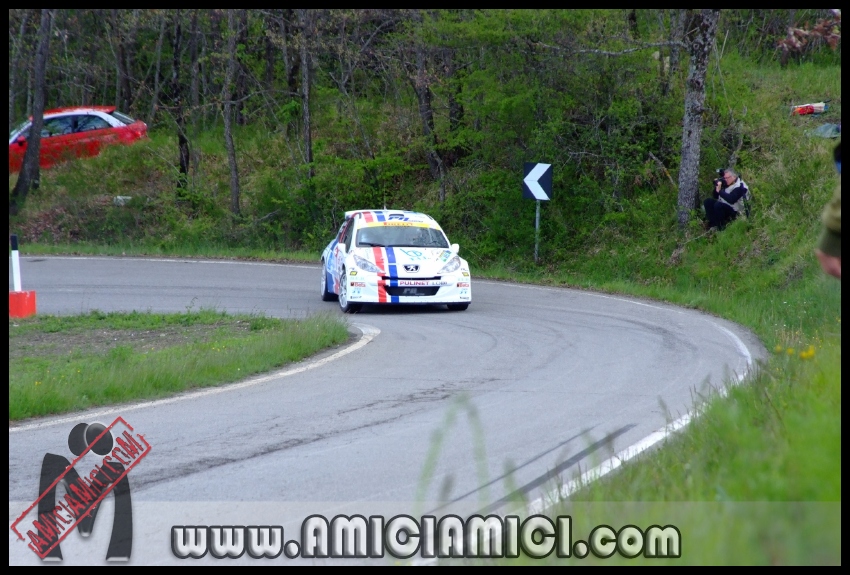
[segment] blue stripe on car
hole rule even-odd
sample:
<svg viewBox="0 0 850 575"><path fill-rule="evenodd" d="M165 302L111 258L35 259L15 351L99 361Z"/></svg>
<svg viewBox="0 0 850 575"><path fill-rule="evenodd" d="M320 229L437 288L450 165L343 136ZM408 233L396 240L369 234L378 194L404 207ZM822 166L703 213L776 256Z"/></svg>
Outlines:
<svg viewBox="0 0 850 575"><path fill-rule="evenodd" d="M388 269L390 278L398 278L396 258L393 247L386 247L385 251L387 257Z"/></svg>
<svg viewBox="0 0 850 575"><path fill-rule="evenodd" d="M385 250L387 257L389 275L391 279L391 285L394 284L397 286L397 279L393 280L392 278L398 278L397 266L396 262L396 258L393 247L387 247ZM390 296L391 303L399 303L399 296Z"/></svg>

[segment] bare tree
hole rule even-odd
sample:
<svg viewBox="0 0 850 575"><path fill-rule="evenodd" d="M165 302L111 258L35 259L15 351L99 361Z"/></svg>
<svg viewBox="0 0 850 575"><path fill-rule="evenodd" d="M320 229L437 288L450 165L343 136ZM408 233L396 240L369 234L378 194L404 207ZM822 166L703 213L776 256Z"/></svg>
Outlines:
<svg viewBox="0 0 850 575"><path fill-rule="evenodd" d="M677 9L672 11L669 39L670 43L670 58L668 70L664 70L663 57L661 63L661 69L665 71L662 88L662 95L668 95L671 81L677 75L680 65L680 46L683 41L688 10L684 9Z"/></svg>
<svg viewBox="0 0 850 575"><path fill-rule="evenodd" d="M680 44L683 40L688 12L686 9L678 9L673 11L671 18L670 40L671 44L670 57L670 67L669 71L672 76L679 68L680 62Z"/></svg>
<svg viewBox="0 0 850 575"><path fill-rule="evenodd" d="M89 105L93 103L96 96L97 90L95 84L100 74L98 72L98 58L100 46L98 42L88 42L87 50L84 51L88 55L84 65L82 101L83 105ZM93 21L98 21L100 17L99 10L92 10L85 16ZM106 76L106 74L101 75Z"/></svg>
<svg viewBox="0 0 850 575"><path fill-rule="evenodd" d="M265 55L264 55L266 66L264 76L264 86L266 91L270 93L274 90L275 70L275 65L276 61L275 54L275 46L272 39L273 31L272 33L273 20L270 16L263 19L264 33L264 45Z"/></svg>
<svg viewBox="0 0 850 575"><path fill-rule="evenodd" d="M151 102L151 109L148 117L147 124L152 125L154 120L156 111L158 107L160 84L161 60L162 45L165 35L167 20L166 14L164 12L161 17L160 30L155 50L155 62L154 87Z"/></svg>
<svg viewBox="0 0 850 575"><path fill-rule="evenodd" d="M462 84L457 77L457 67L455 61L455 50L447 48L443 50L443 61L445 77L446 81L449 85L448 99L449 117L449 132L454 136L460 129L462 125L464 117L464 108L462 102ZM455 146L450 149L445 158L445 162L450 169L464 153L463 147Z"/></svg>
<svg viewBox="0 0 850 575"><path fill-rule="evenodd" d="M183 100L184 96L184 89L180 78L181 64L180 57L182 50L182 17L181 10L177 9L174 14L173 21L174 27L172 41L172 74L169 89L173 108L174 118L177 125L179 165L179 172L178 187L184 188L187 184L190 156L189 144L186 132L186 113Z"/></svg>
<svg viewBox="0 0 850 575"><path fill-rule="evenodd" d="M16 92L17 88L17 72L19 62L23 60L22 56L24 41L24 36L30 16L30 10L24 10L22 14L17 40L13 42L10 50L9 93L9 129L12 130L15 120L15 103L17 96Z"/></svg>
<svg viewBox="0 0 850 575"><path fill-rule="evenodd" d="M117 79L116 80L116 106L120 109L128 111L132 102L132 96L130 84L130 69L128 64L130 59L128 36L133 33L125 33L124 29L127 16L123 12L119 14L119 9L112 9L111 12L110 24L115 34L115 58ZM132 18L134 26L136 18Z"/></svg>
<svg viewBox="0 0 850 575"><path fill-rule="evenodd" d="M412 67L408 64L408 75L418 102L418 109L426 142L427 150L426 155L432 177L439 183L439 201L444 202L446 195L446 168L442 157L438 150L438 140L435 131L434 116L432 100L431 79L427 65L428 57L424 44L419 38L415 36L413 49L414 63ZM414 10L412 19L415 24L421 26L423 18L420 10Z"/></svg>
<svg viewBox="0 0 850 575"><path fill-rule="evenodd" d="M43 118L45 103L46 81L46 64L49 47L50 35L53 13L47 9L41 9L41 20L38 35L39 40L35 57L35 66L33 116L32 123L29 133L27 147L18 179L10 197L9 208L10 215L17 215L20 205L24 202L31 187L38 188L40 175L39 163L40 151L40 137L43 124Z"/></svg>
<svg viewBox="0 0 850 575"><path fill-rule="evenodd" d="M308 167L308 180L314 176L312 139L312 130L310 110L310 97L311 71L309 47L314 20L311 10L299 9L297 13L299 25L301 32L300 58L301 76L301 88L304 148L304 160Z"/></svg>
<svg viewBox="0 0 850 575"><path fill-rule="evenodd" d="M248 90L247 83L247 74L242 64L237 58L236 62L235 91L236 92L235 103L236 121L237 125L247 125L247 120L245 113L245 104L247 97ZM238 27L239 34L237 43L247 49L248 41L248 11L243 9L238 11L239 15L240 23Z"/></svg>
<svg viewBox="0 0 850 575"><path fill-rule="evenodd" d="M192 13L190 27L190 44L189 48L190 56L190 98L191 110L190 114L193 137L197 138L199 129L200 105L200 95L199 91L200 79L199 46L199 9L194 9ZM190 151L192 171L193 175L197 176L199 164L199 155L193 147Z"/></svg>
<svg viewBox="0 0 850 575"><path fill-rule="evenodd" d="M690 55L690 63L686 89L681 150L681 159L678 183L677 217L680 228L684 228L688 221L690 211L698 206L698 184L705 95L705 87L708 59L715 37L720 10L712 9L704 9L694 15L687 45Z"/></svg>
<svg viewBox="0 0 850 575"><path fill-rule="evenodd" d="M224 101L223 115L224 119L224 134L230 172L231 208L232 214L237 217L240 213L240 193L238 167L236 161L236 157L232 134L232 127L234 78L237 72L237 60L236 51L237 37L239 33L234 10L228 10L228 59L222 96Z"/></svg>

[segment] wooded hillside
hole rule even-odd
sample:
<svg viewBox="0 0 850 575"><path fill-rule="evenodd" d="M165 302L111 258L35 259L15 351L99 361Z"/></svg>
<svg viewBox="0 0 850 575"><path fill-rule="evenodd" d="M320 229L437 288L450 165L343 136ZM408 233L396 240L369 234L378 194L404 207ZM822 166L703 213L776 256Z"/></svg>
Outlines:
<svg viewBox="0 0 850 575"><path fill-rule="evenodd" d="M107 190L114 195L154 196L193 220L228 218L228 229L215 232L222 241L249 241L271 246L315 249L327 241L346 209L380 206L427 209L476 250L483 261L509 246L524 247L532 241L533 225L515 225L517 217L533 222L533 203L520 198L523 162L546 162L554 165L554 196L541 223L548 257L582 244L603 222L620 220L630 204L647 201L661 188L675 196L651 207L666 210L685 227L715 169L732 163L747 171L765 150L741 128L747 104L727 94L719 62L725 57L755 63L841 62L832 37L811 35L792 46L787 30L837 18L831 10L438 10L50 10L50 32L45 77L45 108L82 104L110 104L147 122L159 146L158 165L139 174L148 184L129 183L131 190ZM42 10L18 9L9 11L9 129L31 114L37 91L36 59ZM123 226L128 237L142 232Z"/></svg>

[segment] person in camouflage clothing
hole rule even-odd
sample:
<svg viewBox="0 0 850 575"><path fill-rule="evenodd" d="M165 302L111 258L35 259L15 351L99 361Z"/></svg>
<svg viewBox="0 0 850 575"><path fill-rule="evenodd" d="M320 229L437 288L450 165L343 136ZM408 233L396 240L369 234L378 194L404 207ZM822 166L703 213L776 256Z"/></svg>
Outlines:
<svg viewBox="0 0 850 575"><path fill-rule="evenodd" d="M824 272L841 280L841 189L840 180L832 198L825 208L822 214L823 229L820 237L816 254ZM834 152L834 158L840 179L841 166L840 142Z"/></svg>

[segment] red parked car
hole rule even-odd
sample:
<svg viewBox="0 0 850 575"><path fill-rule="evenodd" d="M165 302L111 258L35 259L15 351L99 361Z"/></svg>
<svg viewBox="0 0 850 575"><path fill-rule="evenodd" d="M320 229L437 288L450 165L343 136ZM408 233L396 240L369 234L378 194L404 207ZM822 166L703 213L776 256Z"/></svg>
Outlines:
<svg viewBox="0 0 850 575"><path fill-rule="evenodd" d="M103 146L120 143L129 144L147 136L147 124L118 111L115 106L79 106L53 109L45 111L40 146L40 168L49 168L58 163L73 158L98 156ZM11 174L20 171L26 149L32 117L10 133L9 146L9 168Z"/></svg>

